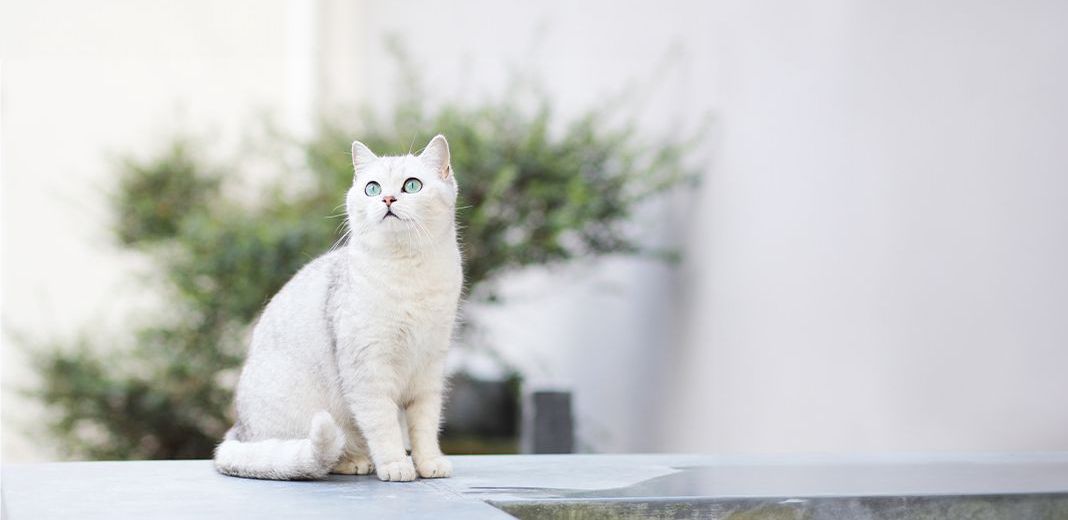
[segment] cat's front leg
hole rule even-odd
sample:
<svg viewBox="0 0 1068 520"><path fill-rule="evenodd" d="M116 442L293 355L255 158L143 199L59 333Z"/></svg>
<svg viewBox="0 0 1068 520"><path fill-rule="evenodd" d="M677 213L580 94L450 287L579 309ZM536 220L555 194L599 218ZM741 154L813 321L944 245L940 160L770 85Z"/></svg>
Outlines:
<svg viewBox="0 0 1068 520"><path fill-rule="evenodd" d="M438 437L441 416L443 383L441 374L433 373L434 380L425 383L406 408L406 417L409 428L409 435L412 447L412 456L419 476L425 478L440 478L449 477L452 472L452 465L444 456L440 448Z"/></svg>
<svg viewBox="0 0 1068 520"><path fill-rule="evenodd" d="M416 478L415 469L406 452L398 419L399 408L394 398L395 376L388 363L371 355L365 355L357 366L347 366L340 359L354 359L361 357L339 348L339 368L345 398L351 410L357 426L362 433L378 478L384 481L410 481Z"/></svg>
<svg viewBox="0 0 1068 520"><path fill-rule="evenodd" d="M416 474L415 469L404 448L398 417L399 408L393 400L384 393L369 391L358 391L350 395L350 401L356 421L364 435L379 479L385 481L410 481L415 479Z"/></svg>

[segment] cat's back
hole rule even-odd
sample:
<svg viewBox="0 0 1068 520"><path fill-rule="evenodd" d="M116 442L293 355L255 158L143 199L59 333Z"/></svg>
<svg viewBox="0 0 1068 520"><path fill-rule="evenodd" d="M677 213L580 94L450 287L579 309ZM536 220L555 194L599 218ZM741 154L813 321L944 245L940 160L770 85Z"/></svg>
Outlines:
<svg viewBox="0 0 1068 520"><path fill-rule="evenodd" d="M301 268L282 288L271 300L265 310L265 314L274 308L288 306L297 302L302 308L313 301L323 301L332 291L336 291L342 283L344 250L334 250L318 257Z"/></svg>
<svg viewBox="0 0 1068 520"><path fill-rule="evenodd" d="M258 348L264 348L264 344L277 343L303 349L309 348L302 339L314 338L320 343L329 340L328 333L333 295L342 289L344 282L344 251L336 250L327 253L310 262L297 272L267 304L253 332L252 356Z"/></svg>

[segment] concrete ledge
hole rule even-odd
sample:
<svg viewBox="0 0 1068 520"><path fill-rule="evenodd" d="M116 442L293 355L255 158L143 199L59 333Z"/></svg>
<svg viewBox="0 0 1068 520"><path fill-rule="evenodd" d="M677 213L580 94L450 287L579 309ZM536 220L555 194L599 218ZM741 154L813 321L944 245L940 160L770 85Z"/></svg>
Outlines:
<svg viewBox="0 0 1068 520"><path fill-rule="evenodd" d="M454 457L455 478L388 484L371 477L335 476L321 482L281 482L240 479L217 475L208 461L88 462L3 466L3 517L12 520L66 518L347 518L509 518L509 514L524 518L731 518L774 519L797 518L977 518L1068 519L1068 453L1004 455L919 455L828 457L730 457L687 455L567 455Z"/></svg>

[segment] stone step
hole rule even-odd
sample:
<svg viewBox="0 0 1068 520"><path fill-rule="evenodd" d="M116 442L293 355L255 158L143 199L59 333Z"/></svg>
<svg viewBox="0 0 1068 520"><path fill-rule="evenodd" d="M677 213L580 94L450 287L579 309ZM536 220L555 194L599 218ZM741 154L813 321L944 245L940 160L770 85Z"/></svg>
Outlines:
<svg viewBox="0 0 1068 520"><path fill-rule="evenodd" d="M220 476L208 461L95 462L4 465L2 479L4 519L191 518L205 519L264 518L461 518L633 518L770 519L981 519L1068 520L1068 453L897 455L738 457L702 455L535 455L454 457L454 478L400 483L381 482L372 476L331 475L327 480L311 482L262 481Z"/></svg>

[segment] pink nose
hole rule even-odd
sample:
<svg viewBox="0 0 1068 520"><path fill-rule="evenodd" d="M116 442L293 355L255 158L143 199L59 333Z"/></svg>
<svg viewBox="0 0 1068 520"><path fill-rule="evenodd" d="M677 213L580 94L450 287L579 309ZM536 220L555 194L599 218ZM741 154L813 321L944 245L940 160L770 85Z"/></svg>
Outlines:
<svg viewBox="0 0 1068 520"><path fill-rule="evenodd" d="M397 200L395 196L389 195L383 197L383 201L387 206L387 207L391 206L391 204Z"/></svg>

